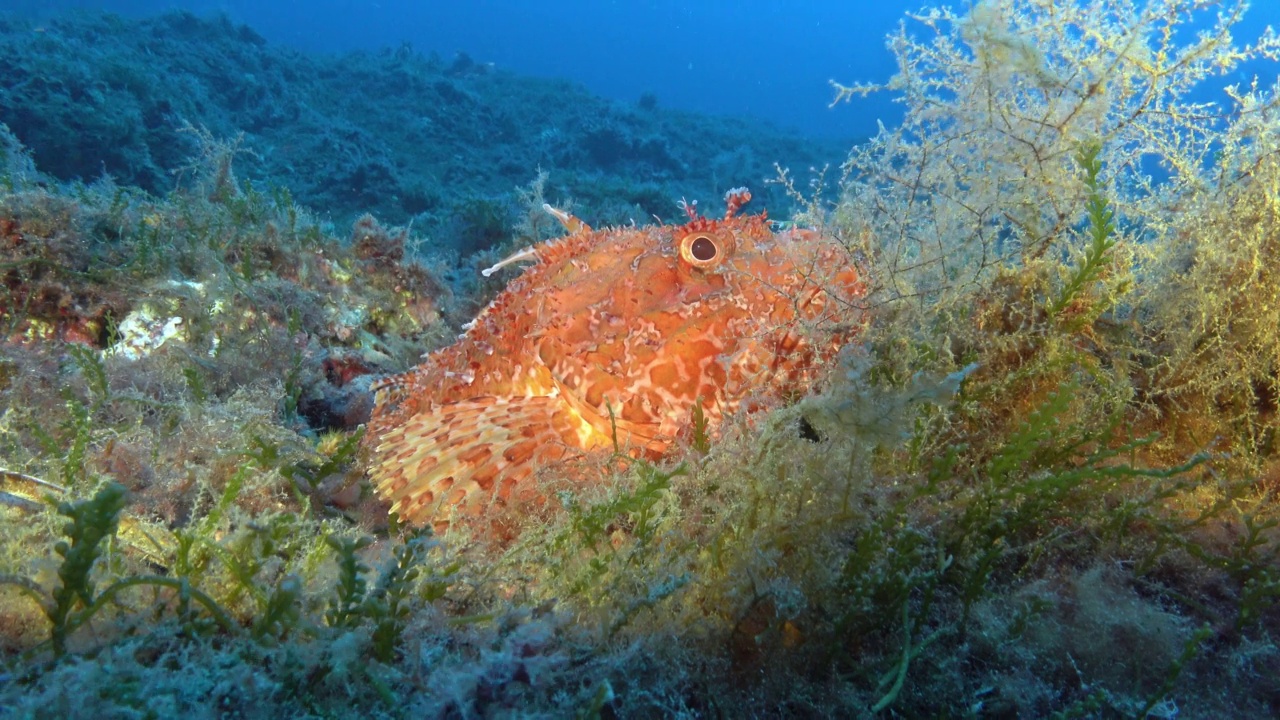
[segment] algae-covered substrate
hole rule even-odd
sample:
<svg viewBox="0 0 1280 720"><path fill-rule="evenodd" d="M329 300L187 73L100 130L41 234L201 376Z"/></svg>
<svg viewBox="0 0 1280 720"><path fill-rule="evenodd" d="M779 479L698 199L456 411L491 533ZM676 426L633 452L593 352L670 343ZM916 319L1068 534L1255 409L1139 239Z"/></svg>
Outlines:
<svg viewBox="0 0 1280 720"><path fill-rule="evenodd" d="M530 166L511 242L463 261L434 254L421 229L363 216L338 233L284 187L240 179L235 169L254 147L190 126L194 154L174 191L158 194L104 179L87 184L46 177L10 131L0 135L0 716L26 717L1273 717L1279 712L1280 483L1280 103L1276 87L1236 85L1216 107L1192 100L1245 58L1277 60L1280 41L1272 32L1237 46L1228 33L1243 3L1217 2L1218 20L1193 11L1204 2L985 0L964 14L925 8L888 42L901 70L885 87L834 86L838 101L887 90L903 99L905 121L855 148L817 194L799 170L776 178L795 204L790 222L840 239L868 287L848 319L863 326L826 378L788 404L727 421L711 435L697 425L660 461L596 453L572 464L571 478L538 475L554 498L499 541L456 527L440 533L395 523L365 477L372 442L362 435L377 378L410 368L424 351L445 346L504 281L474 271L552 232L541 212L547 179Z"/></svg>

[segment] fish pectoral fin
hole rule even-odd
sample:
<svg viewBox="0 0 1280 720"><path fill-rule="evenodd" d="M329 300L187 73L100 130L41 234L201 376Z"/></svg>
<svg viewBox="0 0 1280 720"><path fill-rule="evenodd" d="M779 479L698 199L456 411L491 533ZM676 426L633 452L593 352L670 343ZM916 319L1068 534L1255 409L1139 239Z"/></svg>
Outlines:
<svg viewBox="0 0 1280 720"><path fill-rule="evenodd" d="M444 526L461 516L480 517L489 510L536 494L536 489L521 486L540 466L564 458L570 448L565 441L573 435L561 400L555 397L507 398L483 397L440 405L417 414L382 435L370 473L379 494L392 502L392 509L405 523Z"/></svg>

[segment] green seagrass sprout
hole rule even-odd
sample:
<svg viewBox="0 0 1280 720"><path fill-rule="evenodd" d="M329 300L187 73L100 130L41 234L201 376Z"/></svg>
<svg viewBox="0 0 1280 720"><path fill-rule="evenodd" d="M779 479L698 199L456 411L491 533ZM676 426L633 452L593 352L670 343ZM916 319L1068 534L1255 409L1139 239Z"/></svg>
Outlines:
<svg viewBox="0 0 1280 720"><path fill-rule="evenodd" d="M1076 161L1086 174L1084 180L1087 190L1086 208L1089 226L1088 233L1091 241L1083 259L1050 307L1049 312L1050 317L1058 317L1090 284L1099 280L1110 261L1109 252L1117 243L1114 233L1114 212L1108 199L1103 193L1104 188L1099 177L1103 165L1099 157L1102 148L1101 143L1095 141L1084 144L1078 151Z"/></svg>
<svg viewBox="0 0 1280 720"><path fill-rule="evenodd" d="M122 484L111 482L102 486L92 499L59 503L58 512L72 520L63 528L68 540L59 541L54 549L64 560L58 572L62 584L53 594L53 604L46 607L46 613L53 625L51 637L55 655L60 656L66 653L66 639L71 627L67 620L78 603L88 608L94 604L95 585L90 577L93 567L100 556L102 540L115 533L120 513L124 507L127 490Z"/></svg>

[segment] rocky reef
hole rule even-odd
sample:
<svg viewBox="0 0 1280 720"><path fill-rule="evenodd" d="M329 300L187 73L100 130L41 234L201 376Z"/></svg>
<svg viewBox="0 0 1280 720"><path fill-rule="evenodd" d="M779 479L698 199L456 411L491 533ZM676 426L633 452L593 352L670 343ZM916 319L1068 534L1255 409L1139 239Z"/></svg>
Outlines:
<svg viewBox="0 0 1280 720"><path fill-rule="evenodd" d="M248 27L179 12L139 21L85 12L40 24L0 17L0 119L30 149L42 170L60 179L91 181L106 173L119 183L162 195L184 180L186 164L200 145L194 127L220 138L242 138L236 165L241 181L288 187L297 201L342 228L366 212L392 224L412 226L438 245L464 255L505 242L521 217L515 187L527 185L541 170L548 173L548 197L578 202L590 223L617 224L678 215L673 200L682 196L716 198L731 186L750 185L780 217L788 211L789 199L761 181L775 176L774 163L803 168L838 163L852 142L818 142L752 120L698 115L664 108L653 92L626 104L604 100L569 82L521 76L459 54L450 58L422 54L408 45L372 53L314 56L270 45Z"/></svg>

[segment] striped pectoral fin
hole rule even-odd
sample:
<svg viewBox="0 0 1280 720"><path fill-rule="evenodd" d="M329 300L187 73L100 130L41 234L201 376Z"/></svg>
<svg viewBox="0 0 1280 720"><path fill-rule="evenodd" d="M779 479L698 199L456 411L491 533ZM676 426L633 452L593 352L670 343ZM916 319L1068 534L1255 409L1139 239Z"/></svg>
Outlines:
<svg viewBox="0 0 1280 720"><path fill-rule="evenodd" d="M392 502L392 509L403 521L417 525L431 523L439 527L467 517L480 518L490 510L518 500L526 500L537 491L526 482L541 465L563 458L571 446L565 444L574 435L560 400L554 397L510 398L485 397L441 405L411 417L382 435L371 474L380 495Z"/></svg>

